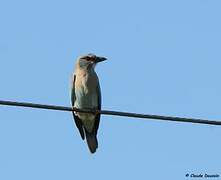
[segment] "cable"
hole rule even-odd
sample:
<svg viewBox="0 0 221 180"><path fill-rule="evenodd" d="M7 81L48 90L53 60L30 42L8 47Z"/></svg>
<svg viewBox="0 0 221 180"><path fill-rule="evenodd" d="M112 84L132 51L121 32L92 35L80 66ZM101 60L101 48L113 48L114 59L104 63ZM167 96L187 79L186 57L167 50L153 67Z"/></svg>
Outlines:
<svg viewBox="0 0 221 180"><path fill-rule="evenodd" d="M170 116L164 116L156 115L142 114L126 112L115 111L105 110L100 110L84 109L80 109L68 107L53 105L48 105L32 103L22 102L6 101L0 100L0 105L15 106L26 107L33 108L46 109L62 111L72 111L88 113L99 113L105 115L121 116L128 117L140 118L147 119L163 120L168 121L182 122L195 123L203 124L216 125L221 125L221 121L217 121L201 119L189 118L174 117Z"/></svg>

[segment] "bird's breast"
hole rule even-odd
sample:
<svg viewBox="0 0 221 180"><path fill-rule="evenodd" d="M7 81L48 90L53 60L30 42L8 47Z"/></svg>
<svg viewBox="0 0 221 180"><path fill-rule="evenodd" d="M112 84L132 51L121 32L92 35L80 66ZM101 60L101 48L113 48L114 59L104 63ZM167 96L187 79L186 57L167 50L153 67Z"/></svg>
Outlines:
<svg viewBox="0 0 221 180"><path fill-rule="evenodd" d="M76 78L75 91L76 99L75 103L75 107L80 108L97 108L98 106L98 93L97 91L98 81L96 78L96 77L85 75L84 76L80 76Z"/></svg>

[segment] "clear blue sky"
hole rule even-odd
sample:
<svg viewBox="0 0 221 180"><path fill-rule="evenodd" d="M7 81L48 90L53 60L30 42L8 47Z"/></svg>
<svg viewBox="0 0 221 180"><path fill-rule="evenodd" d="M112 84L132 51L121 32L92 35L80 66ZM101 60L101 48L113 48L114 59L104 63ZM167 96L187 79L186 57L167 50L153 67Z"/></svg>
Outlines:
<svg viewBox="0 0 221 180"><path fill-rule="evenodd" d="M24 101L69 106L70 101L69 92L69 84L76 57L89 52L108 57L108 61L97 66L97 70L100 80L103 98L103 109L119 110L143 113L212 119L217 120L221 119L221 86L220 82L221 70L221 37L220 10L221 4L219 0L187 0L183 1L171 0L103 1L99 0L89 1L65 0L61 1L43 0L34 1L22 0L0 0L0 99ZM99 132L99 148L95 155L90 154L86 145L81 139L77 130L72 121L71 113L0 106L0 179L9 180L46 180L50 179L57 180L90 179L103 180L124 179L128 180L141 179L168 179L172 180L185 179L185 173L202 173L221 174L221 145L220 141L221 133L221 128L213 126L116 117L110 116L102 116Z"/></svg>

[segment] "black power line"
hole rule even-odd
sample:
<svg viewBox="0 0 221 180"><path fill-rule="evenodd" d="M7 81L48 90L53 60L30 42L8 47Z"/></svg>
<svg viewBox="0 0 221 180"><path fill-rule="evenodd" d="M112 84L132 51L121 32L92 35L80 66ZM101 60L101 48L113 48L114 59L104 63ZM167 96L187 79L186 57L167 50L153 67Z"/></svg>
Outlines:
<svg viewBox="0 0 221 180"><path fill-rule="evenodd" d="M169 121L182 122L195 123L204 124L217 125L221 125L221 121L217 121L201 119L189 118L174 117L170 116L164 116L156 115L142 114L126 112L115 111L105 110L95 110L97 111L90 109L80 109L68 107L53 105L48 105L31 103L23 102L6 101L0 100L0 105L15 106L26 107L33 108L46 109L62 111L72 111L90 113L99 113L104 115L108 115L121 116L138 118L149 119L162 120Z"/></svg>

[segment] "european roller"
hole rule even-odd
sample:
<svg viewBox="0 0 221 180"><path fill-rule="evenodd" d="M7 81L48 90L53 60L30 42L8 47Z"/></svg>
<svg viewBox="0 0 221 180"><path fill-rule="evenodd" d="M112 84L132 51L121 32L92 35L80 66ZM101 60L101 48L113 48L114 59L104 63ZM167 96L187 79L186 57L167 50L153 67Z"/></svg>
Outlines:
<svg viewBox="0 0 221 180"><path fill-rule="evenodd" d="M81 109L86 109L101 110L101 93L98 76L95 71L95 67L97 63L104 61L107 58L103 57L99 57L93 54L89 54L80 57L77 59L75 70L73 74L71 94L71 98L72 106L73 107ZM97 134L99 126L100 117L100 113L91 113L73 112L74 120L77 127L83 140L86 139L89 149L91 153L95 153L98 147Z"/></svg>

